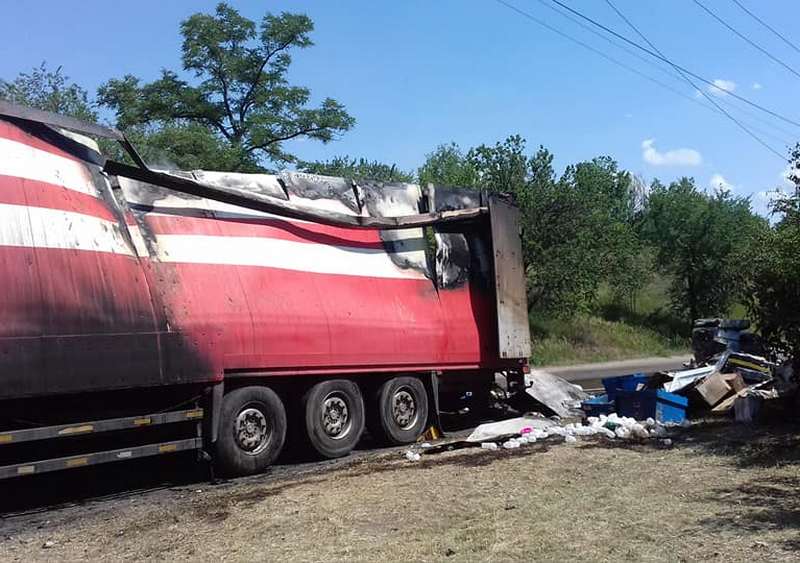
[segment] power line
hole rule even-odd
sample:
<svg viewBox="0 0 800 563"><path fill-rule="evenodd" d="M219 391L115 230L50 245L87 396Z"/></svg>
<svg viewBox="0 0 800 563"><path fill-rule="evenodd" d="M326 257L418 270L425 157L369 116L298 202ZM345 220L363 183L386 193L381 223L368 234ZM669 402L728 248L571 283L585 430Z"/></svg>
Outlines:
<svg viewBox="0 0 800 563"><path fill-rule="evenodd" d="M559 0L549 0L584 20L625 42L657 59L667 63L699 81L731 96L774 117L798 127L800 127L800 123L733 92L721 88L709 80L699 75L643 46L613 30L591 18L573 9ZM511 6L505 2L500 2L505 5L521 13L521 11Z"/></svg>
<svg viewBox="0 0 800 563"><path fill-rule="evenodd" d="M680 96L695 102L699 102L698 101L658 79L654 78L584 42L569 35L527 12L520 9L504 0L495 0L499 3L554 33L570 41L623 68Z"/></svg>
<svg viewBox="0 0 800 563"><path fill-rule="evenodd" d="M552 5L545 0L537 0L540 4L570 21L614 46L672 78L680 80L680 76L671 72L653 60L642 55L631 48L617 41L607 35L600 32L576 18Z"/></svg>
<svg viewBox="0 0 800 563"><path fill-rule="evenodd" d="M729 24L719 16L707 7L699 0L693 0L699 7L725 27L746 42L761 52L775 62L779 64L796 76L800 79L800 73L783 61L747 37Z"/></svg>
<svg viewBox="0 0 800 563"><path fill-rule="evenodd" d="M706 109L724 116L723 111L718 110L711 106L705 104L695 97L688 95L681 91L628 65L580 40L575 38L527 12L520 9L504 0L495 0L500 4L510 9L548 30L584 48L622 68L662 87L670 92ZM751 126L751 129L755 130L764 135L772 138L787 145L791 144L787 140ZM677 78L677 75L670 74L668 75ZM743 111L738 107L739 111Z"/></svg>
<svg viewBox="0 0 800 563"><path fill-rule="evenodd" d="M748 9L737 0L732 0L737 6L763 26L773 33L800 54L800 48L771 26L764 21L759 17Z"/></svg>
<svg viewBox="0 0 800 563"><path fill-rule="evenodd" d="M782 160L785 160L785 156L772 147L726 110L706 92L698 87L691 79L673 64L670 63L687 83L697 91L701 93L715 108L735 124L753 139ZM619 17L642 39L653 49L660 55L666 59L664 55L653 42L652 42L615 6L611 0L606 0L606 2Z"/></svg>
<svg viewBox="0 0 800 563"><path fill-rule="evenodd" d="M703 94L697 86L676 68L677 73L671 72L654 61L639 54L631 48L627 47L607 35L600 32L578 19L552 5L546 0L536 0L542 5L579 26L656 69L674 79L688 81L699 96ZM793 144L794 134L753 112L748 111L723 98L718 101L782 133L785 137L780 137L775 134L749 124L747 125L751 130L787 146ZM635 73L681 97L706 109L725 117L725 111L703 103L696 97L690 96L660 81L633 69L623 64L619 64L625 69ZM586 45L571 37L567 38L586 47ZM543 25L541 20L534 22ZM514 6L505 5L515 10ZM616 65L619 61L612 60ZM623 19L628 20L620 14Z"/></svg>
<svg viewBox="0 0 800 563"><path fill-rule="evenodd" d="M600 32L578 19L552 5L546 0L536 0L542 5L602 39L674 79L688 81L697 95L703 95L700 89L686 76L680 70L675 69L677 73L671 72L651 59L639 54L631 48L625 46L607 35ZM728 100L722 98L718 101L782 133L785 137L780 137L772 133L748 124L750 129L787 146L793 144L794 133L787 131L776 124L757 114L737 106ZM703 103L696 97L687 95L680 91L651 77L632 69L626 65L620 65L625 69L635 73L663 87L673 93L706 109L725 117L725 111ZM585 47L585 45L568 36L571 41L577 42ZM628 24L632 25L623 15L619 14ZM620 12L612 5L616 12ZM535 21L541 25L542 21ZM506 5L512 9L515 7ZM664 55L659 50L659 54ZM640 32L634 28L637 33Z"/></svg>

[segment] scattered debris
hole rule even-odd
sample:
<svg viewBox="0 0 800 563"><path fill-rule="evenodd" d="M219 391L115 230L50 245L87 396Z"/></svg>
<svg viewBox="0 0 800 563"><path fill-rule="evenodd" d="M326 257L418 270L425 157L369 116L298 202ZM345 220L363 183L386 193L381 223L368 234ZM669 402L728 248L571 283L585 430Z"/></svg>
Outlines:
<svg viewBox="0 0 800 563"><path fill-rule="evenodd" d="M762 400L761 397L753 395L747 395L745 396L737 397L734 403L735 420L738 422L750 423L755 420L760 409Z"/></svg>
<svg viewBox="0 0 800 563"><path fill-rule="evenodd" d="M582 416L580 403L590 397L580 386L572 384L557 376L541 370L532 370L525 378L526 393L560 417L569 417Z"/></svg>
<svg viewBox="0 0 800 563"><path fill-rule="evenodd" d="M698 333L704 340L696 349L695 360L684 369L650 375L639 373L602 379L606 394L591 397L579 387L547 372L536 370L525 376L525 393L538 403L544 414L534 413L476 427L467 439L432 445L427 442L407 451L404 456L410 461L419 461L422 455L430 455L463 448L479 448L490 451L519 449L541 441L559 441L572 444L583 438L596 438L612 441L651 441L658 448L670 448L674 445L668 429L675 427L689 428L692 424L687 417L688 407L705 409L713 413L734 412L736 421L750 423L756 420L765 402L783 397L798 390L797 380L788 362L780 366L754 353L756 339L742 332L750 325L743 321L702 321L709 324Z"/></svg>
<svg viewBox="0 0 800 563"><path fill-rule="evenodd" d="M726 351L716 364L704 366L698 368L665 373L672 380L664 384L664 390L673 393L680 391L697 382L701 381L721 369L727 359L727 353Z"/></svg>
<svg viewBox="0 0 800 563"><path fill-rule="evenodd" d="M541 431L557 425L554 421L539 416L531 415L524 416L497 422L482 424L475 428L466 441L469 442L485 442L493 440L499 440L504 437L530 434L536 431Z"/></svg>
<svg viewBox="0 0 800 563"><path fill-rule="evenodd" d="M663 397L665 404L671 408L690 405L694 408L709 409L715 414L734 412L737 421L750 422L755 420L763 402L784 397L797 393L798 383L787 359L781 366L758 354L767 354L758 337L747 331L750 322L743 320L706 319L696 321L693 336L694 361L685 369L660 373L641 382L640 374L604 379L607 395L586 401L581 405L585 412L593 414L611 409L639 419L645 413L630 405L631 390L635 385L636 393L643 393L634 399L638 406L654 399L659 402L658 392L676 393L681 399ZM659 418L664 422L669 421L662 414ZM677 416L673 421L679 422L681 417Z"/></svg>
<svg viewBox="0 0 800 563"><path fill-rule="evenodd" d="M616 411L622 415L638 420L648 419L652 418L662 423L672 422L679 423L686 419L686 412L689 402L687 398L677 394L658 389L644 389L636 391L619 391L616 400Z"/></svg>
<svg viewBox="0 0 800 563"><path fill-rule="evenodd" d="M714 407L732 393L738 393L745 389L745 384L740 374L736 373L714 373L708 377L696 386L697 391L710 407Z"/></svg>

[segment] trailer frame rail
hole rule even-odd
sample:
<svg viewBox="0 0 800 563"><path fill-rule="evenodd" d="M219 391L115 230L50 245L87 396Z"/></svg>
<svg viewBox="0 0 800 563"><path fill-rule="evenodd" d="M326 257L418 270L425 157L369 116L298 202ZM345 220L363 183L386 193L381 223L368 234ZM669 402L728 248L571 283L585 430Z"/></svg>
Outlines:
<svg viewBox="0 0 800 563"><path fill-rule="evenodd" d="M0 467L0 480L31 475L121 461L184 451L200 449L202 445L202 438L197 437L180 440L150 444L135 447L96 452L85 454L11 465Z"/></svg>
<svg viewBox="0 0 800 563"><path fill-rule="evenodd" d="M203 419L204 413L202 407L193 409L133 416L76 423L41 427L4 432L0 432L0 446L40 440L60 438L114 431L147 427L184 422L198 421Z"/></svg>

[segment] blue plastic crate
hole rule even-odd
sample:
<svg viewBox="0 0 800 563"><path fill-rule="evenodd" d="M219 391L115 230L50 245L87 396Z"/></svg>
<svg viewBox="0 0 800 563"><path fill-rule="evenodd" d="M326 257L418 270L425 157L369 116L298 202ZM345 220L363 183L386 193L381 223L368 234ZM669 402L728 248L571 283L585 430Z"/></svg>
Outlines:
<svg viewBox="0 0 800 563"><path fill-rule="evenodd" d="M587 417L592 416L598 417L602 414L608 415L615 411L615 405L614 401L609 399L607 395L601 395L586 400L581 403L581 407Z"/></svg>
<svg viewBox="0 0 800 563"><path fill-rule="evenodd" d="M638 386L647 382L649 377L643 373L636 373L634 374L605 378L601 380L610 401L615 400L617 391L622 390L633 391L637 390Z"/></svg>
<svg viewBox="0 0 800 563"><path fill-rule="evenodd" d="M688 398L661 390L643 390L639 391L619 390L616 397L617 413L622 416L632 417L638 420L644 420L648 418L652 418L663 423L668 422L680 423L685 420L688 403Z"/></svg>

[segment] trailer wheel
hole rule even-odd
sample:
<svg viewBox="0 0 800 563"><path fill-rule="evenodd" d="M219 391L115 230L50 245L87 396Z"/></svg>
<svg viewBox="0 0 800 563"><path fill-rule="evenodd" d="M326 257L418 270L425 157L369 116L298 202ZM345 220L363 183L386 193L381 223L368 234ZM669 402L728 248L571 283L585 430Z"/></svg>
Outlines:
<svg viewBox="0 0 800 563"><path fill-rule="evenodd" d="M318 383L306 392L303 398L306 434L312 448L323 458L333 458L345 456L355 447L363 432L365 421L363 399L359 388L354 382L346 380L331 380Z"/></svg>
<svg viewBox="0 0 800 563"><path fill-rule="evenodd" d="M224 396L221 412L220 431L215 447L215 458L224 474L239 476L260 473L273 463L280 453L285 442L287 425L286 412L282 401L271 388L260 386L251 386L237 389Z"/></svg>
<svg viewBox="0 0 800 563"><path fill-rule="evenodd" d="M428 397L424 386L420 379L413 377L398 377L387 380L374 392L370 412L369 424L370 433L377 439L392 445L401 445L415 442L425 429L428 417Z"/></svg>

